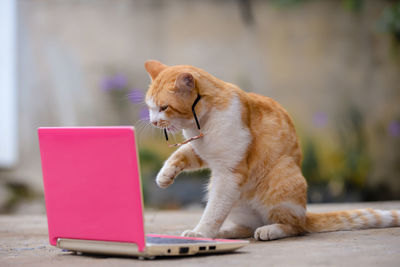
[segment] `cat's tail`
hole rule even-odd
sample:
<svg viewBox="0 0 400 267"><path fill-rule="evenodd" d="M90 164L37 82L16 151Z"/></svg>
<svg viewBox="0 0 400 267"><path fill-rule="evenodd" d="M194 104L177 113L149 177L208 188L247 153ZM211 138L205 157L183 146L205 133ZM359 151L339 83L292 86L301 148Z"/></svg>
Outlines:
<svg viewBox="0 0 400 267"><path fill-rule="evenodd" d="M306 232L325 232L343 230L353 230L371 228L379 228L400 226L400 210L387 210L365 209L361 209L357 210L351 210L320 213L316 213L306 212Z"/></svg>

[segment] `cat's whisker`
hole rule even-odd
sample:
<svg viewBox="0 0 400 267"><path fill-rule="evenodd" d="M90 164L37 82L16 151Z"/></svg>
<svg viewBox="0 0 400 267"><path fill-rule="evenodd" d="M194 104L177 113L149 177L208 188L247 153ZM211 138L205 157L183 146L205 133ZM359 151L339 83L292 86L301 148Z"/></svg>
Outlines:
<svg viewBox="0 0 400 267"><path fill-rule="evenodd" d="M141 128L145 126L146 124L146 122L141 119L139 120L134 124L137 125L138 128Z"/></svg>
<svg viewBox="0 0 400 267"><path fill-rule="evenodd" d="M177 141L177 135L179 132L179 131L175 126L171 125L168 128L168 132L169 136L172 136L172 139L171 142L172 140L175 144Z"/></svg>
<svg viewBox="0 0 400 267"><path fill-rule="evenodd" d="M144 119L139 119L135 124L137 130L138 136L140 139L141 140L145 139L149 134L147 133L154 131L153 127L150 125L149 121Z"/></svg>
<svg viewBox="0 0 400 267"><path fill-rule="evenodd" d="M139 130L140 131L145 130L149 123L145 120L141 119L140 120L139 119L135 125L137 125L137 127Z"/></svg>
<svg viewBox="0 0 400 267"><path fill-rule="evenodd" d="M172 131L171 134L171 135L173 138L174 143L176 143L177 142L176 131Z"/></svg>

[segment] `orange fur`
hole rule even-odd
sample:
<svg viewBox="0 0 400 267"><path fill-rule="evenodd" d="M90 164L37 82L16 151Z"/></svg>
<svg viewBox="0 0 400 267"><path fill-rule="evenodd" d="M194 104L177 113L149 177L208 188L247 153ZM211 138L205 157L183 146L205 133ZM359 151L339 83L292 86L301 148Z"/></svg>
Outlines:
<svg viewBox="0 0 400 267"><path fill-rule="evenodd" d="M211 180L221 179L221 165L227 177L233 177L230 182L235 184L231 196L225 196L226 206L214 208L210 205L218 206L217 200L211 198L201 221L195 229L184 234L191 235L215 237L220 227L230 211L234 213L249 212L254 216L254 222L237 219L234 227L228 230L221 230L218 235L226 237L245 237L254 232L256 239L267 240L276 239L308 232L316 232L358 229L370 227L380 227L399 226L399 211L358 210L322 213L306 213L306 204L307 184L301 172L302 154L293 122L285 109L273 99L253 93L246 93L233 84L227 83L196 67L183 65L179 66L167 66L156 61L147 61L145 66L153 80L146 95L146 101L154 106L152 111L156 112L158 107L169 106L162 114L163 127L178 124L177 128L186 129L195 128L191 107L198 94L202 97L196 108L201 125L206 125L205 136L202 140L197 140L176 151L165 164L156 180L160 186L167 187L181 170L208 167L220 177L212 176ZM221 126L210 121L218 116L231 116L223 112L233 107L235 99L239 99L238 110L231 111L239 116L239 126L234 131L224 133L227 137L241 131L243 136L228 147L219 147L219 133L216 129ZM247 144L242 150L223 155L226 150L232 149L242 143ZM193 83L188 83L180 77L193 77ZM215 189L214 194L224 194L223 189ZM224 161L225 157L232 158L232 164ZM213 186L220 186L215 181L208 191L212 192ZM220 121L219 124L230 124L230 121ZM217 166L215 160L223 162ZM231 155L237 152L241 155Z"/></svg>

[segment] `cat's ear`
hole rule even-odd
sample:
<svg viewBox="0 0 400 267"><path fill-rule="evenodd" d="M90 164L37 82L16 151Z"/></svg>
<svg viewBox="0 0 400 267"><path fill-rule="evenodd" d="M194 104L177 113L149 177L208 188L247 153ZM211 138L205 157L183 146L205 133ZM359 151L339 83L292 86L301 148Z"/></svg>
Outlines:
<svg viewBox="0 0 400 267"><path fill-rule="evenodd" d="M160 72L164 70L167 66L158 61L154 60L149 60L145 62L145 68L147 72L148 72L151 77L152 81L153 80L157 77Z"/></svg>
<svg viewBox="0 0 400 267"><path fill-rule="evenodd" d="M178 75L175 82L175 88L176 88L180 91L178 92L186 93L190 93L195 86L195 80L192 74L188 73L182 73Z"/></svg>

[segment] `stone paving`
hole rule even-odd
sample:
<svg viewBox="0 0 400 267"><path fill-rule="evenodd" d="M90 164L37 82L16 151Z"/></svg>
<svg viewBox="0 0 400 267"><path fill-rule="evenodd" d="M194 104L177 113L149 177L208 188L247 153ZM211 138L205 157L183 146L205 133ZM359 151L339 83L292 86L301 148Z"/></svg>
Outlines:
<svg viewBox="0 0 400 267"><path fill-rule="evenodd" d="M83 255L74 255L49 245L47 238L47 224L45 215L0 215L0 266L132 266L291 266L400 266L400 228L375 229L314 234L267 242L255 242L252 238L250 245L234 253L226 254L184 257L165 258L159 258L152 260L141 261L136 258ZM177 234L184 230L193 228L201 215L201 210L183 210L179 211L146 211L145 220L147 232L152 233ZM327 211L370 207L381 209L400 209L400 201L394 202L382 202L339 204L327 204L309 205L309 211Z"/></svg>

